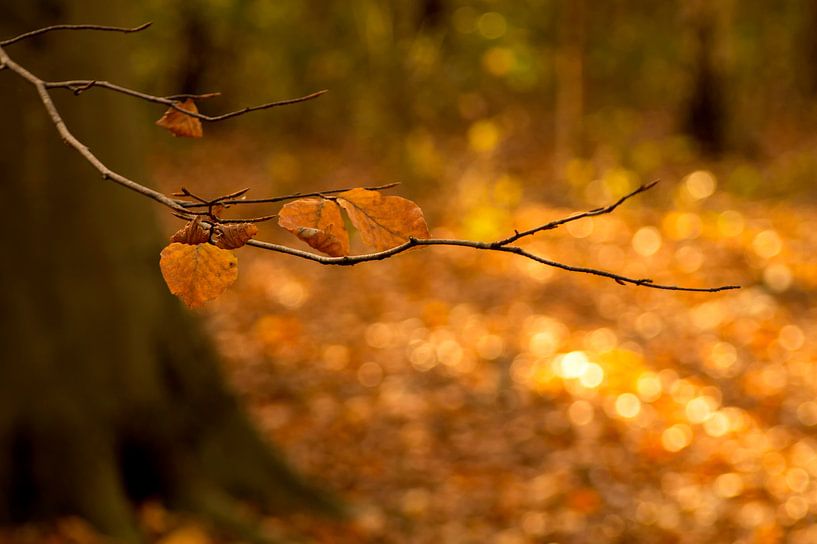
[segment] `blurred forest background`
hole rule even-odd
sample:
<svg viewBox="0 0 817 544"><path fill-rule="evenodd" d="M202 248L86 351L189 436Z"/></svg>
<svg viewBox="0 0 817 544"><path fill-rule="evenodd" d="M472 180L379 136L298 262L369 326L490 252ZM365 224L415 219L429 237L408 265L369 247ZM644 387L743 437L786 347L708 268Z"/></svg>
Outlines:
<svg viewBox="0 0 817 544"><path fill-rule="evenodd" d="M348 500L357 515L348 523L269 518L271 526L296 527L319 542L450 543L809 543L817 541L817 323L815 313L817 232L813 228L817 163L817 4L809 0L648 2L458 1L145 0L154 27L128 39L131 86L156 94L221 91L224 96L200 104L206 114L329 88L320 100L205 126L204 141L175 141L157 127L149 163L155 185L171 192L183 184L197 193L219 194L249 186L254 197L400 181L398 192L423 207L433 235L488 240L581 210L607 204L640 184L660 177L662 183L615 213L538 235L525 246L554 259L690 287L740 283L744 289L720 294L662 293L554 270L520 259L453 248L426 249L380 263L337 270L249 248L242 251L239 283L206 310L207 324L224 356L227 374L258 424L296 466ZM168 543L208 541L193 525L170 530L148 507L143 514ZM298 244L270 224L258 238ZM147 125L162 112L136 101ZM168 234L180 225L164 217Z"/></svg>

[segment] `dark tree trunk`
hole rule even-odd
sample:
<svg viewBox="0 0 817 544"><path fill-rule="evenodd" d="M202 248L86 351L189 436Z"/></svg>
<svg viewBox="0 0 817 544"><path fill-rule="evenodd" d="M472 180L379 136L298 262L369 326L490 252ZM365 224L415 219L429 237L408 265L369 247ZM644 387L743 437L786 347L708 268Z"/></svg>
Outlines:
<svg viewBox="0 0 817 544"><path fill-rule="evenodd" d="M817 23L817 3L808 0L805 4L806 14L804 18L804 23L802 26L801 37L803 56L802 64L803 68L803 74L800 78L805 80L807 95L811 98L817 96L817 34L814 30Z"/></svg>
<svg viewBox="0 0 817 544"><path fill-rule="evenodd" d="M693 86L686 108L684 124L686 132L697 142L704 153L713 156L719 156L725 149L725 113L723 79L715 59L716 43L716 23L712 9L704 8L699 10L692 16L691 27L696 47L695 60L693 68Z"/></svg>
<svg viewBox="0 0 817 544"><path fill-rule="evenodd" d="M170 506L202 514L224 525L240 526L233 497L247 498L279 510L306 508L329 510L332 502L294 476L256 434L223 385L217 361L200 327L167 292L158 270L159 239L154 222L155 204L103 180L75 151L62 144L31 86L7 71L0 71L0 184L4 201L0 221L5 239L0 278L0 525L74 514L86 518L104 532L132 542L141 540L133 519L132 506L143 498L159 498ZM139 144L144 127L133 118L144 104L94 89L77 98L63 91L56 98L70 129L112 168L143 180ZM47 79L88 77L127 82L125 55L130 40L151 38L99 33L64 32L8 47L10 55ZM131 26L140 22L135 4L106 1L65 2L16 0L0 6L0 37L58 22L91 22Z"/></svg>

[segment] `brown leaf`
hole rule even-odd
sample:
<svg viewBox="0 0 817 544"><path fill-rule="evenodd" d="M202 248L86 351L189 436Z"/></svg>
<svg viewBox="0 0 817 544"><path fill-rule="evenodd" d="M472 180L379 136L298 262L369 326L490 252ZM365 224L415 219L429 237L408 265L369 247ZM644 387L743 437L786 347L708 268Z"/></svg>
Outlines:
<svg viewBox="0 0 817 544"><path fill-rule="evenodd" d="M179 243L171 243L161 252L160 265L163 277L171 292L180 298L188 306L192 308L200 306L204 303L217 297L236 280L238 274L237 259L232 252L206 243L191 245Z"/></svg>
<svg viewBox="0 0 817 544"><path fill-rule="evenodd" d="M346 210L352 223L358 230L364 242L377 251L383 251L402 244L411 237L420 238L429 238L429 232L422 211L413 201L397 196L386 196L377 191L358 188L338 194L340 205Z"/></svg>
<svg viewBox="0 0 817 544"><path fill-rule="evenodd" d="M284 205L279 212L278 224L317 250L332 256L344 256L349 254L349 237L338 204L332 200L320 199L301 199Z"/></svg>
<svg viewBox="0 0 817 544"><path fill-rule="evenodd" d="M170 242L177 242L192 245L204 243L209 240L209 234L208 230L200 224L200 217L196 217L187 223L184 227L172 235Z"/></svg>
<svg viewBox="0 0 817 544"><path fill-rule="evenodd" d="M214 240L215 245L223 249L235 249L241 247L257 234L258 230L257 226L251 223L240 223L238 224L223 224L219 226L217 235Z"/></svg>
<svg viewBox="0 0 817 544"><path fill-rule="evenodd" d="M210 206L209 213L213 216L217 218L221 217L221 215L226 207L221 203Z"/></svg>
<svg viewBox="0 0 817 544"><path fill-rule="evenodd" d="M171 107L164 114L160 119L156 121L156 125L167 129L175 136L201 138L203 134L202 127L200 120L194 117L182 113ZM198 113L198 110L193 99L188 99L183 102L175 104L180 108L187 111Z"/></svg>

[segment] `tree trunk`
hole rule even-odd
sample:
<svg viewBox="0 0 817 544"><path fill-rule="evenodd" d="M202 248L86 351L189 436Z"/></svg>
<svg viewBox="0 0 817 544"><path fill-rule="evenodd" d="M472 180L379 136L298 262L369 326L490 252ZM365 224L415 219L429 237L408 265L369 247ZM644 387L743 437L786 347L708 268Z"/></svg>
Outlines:
<svg viewBox="0 0 817 544"><path fill-rule="evenodd" d="M584 0L575 0L558 5L559 28L558 47L555 62L556 90L555 105L555 150L553 163L555 179L563 180L566 165L570 159L580 153L583 139L584 92L584 64L585 24L586 14Z"/></svg>
<svg viewBox="0 0 817 544"><path fill-rule="evenodd" d="M716 52L718 48L718 10L727 8L702 2L695 2L686 7L690 10L689 19L690 31L694 37L695 55L693 70L693 85L686 107L684 122L685 131L696 141L705 154L716 157L722 154L725 149L725 136L726 114L724 100L724 84L722 75L716 59Z"/></svg>
<svg viewBox="0 0 817 544"><path fill-rule="evenodd" d="M241 526L232 496L253 500L279 510L312 508L331 511L333 502L296 478L256 434L224 386L214 354L199 327L163 285L157 264L161 245L154 222L155 203L103 180L75 151L63 145L31 86L7 71L0 71L0 181L4 202L0 220L6 240L0 278L0 525L74 514L88 519L103 532L135 543L141 538L133 518L132 505L147 498L158 498L170 506L204 515L223 525ZM78 97L57 89L55 98L71 130L113 169L143 180L139 144L143 131L132 115L145 105L95 89ZM61 32L9 47L9 54L45 79L97 78L122 81L128 41L150 37L88 32ZM0 36L5 37L52 23L89 22L130 26L141 23L134 4L98 0L82 2L33 2L18 0L0 6Z"/></svg>

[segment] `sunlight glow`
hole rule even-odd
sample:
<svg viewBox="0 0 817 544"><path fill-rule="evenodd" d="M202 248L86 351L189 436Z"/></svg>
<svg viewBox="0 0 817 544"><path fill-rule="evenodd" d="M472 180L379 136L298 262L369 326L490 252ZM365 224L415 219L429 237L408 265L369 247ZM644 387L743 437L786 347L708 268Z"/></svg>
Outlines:
<svg viewBox="0 0 817 544"><path fill-rule="evenodd" d="M723 236L728 237L736 237L743 233L745 222L742 214L733 210L728 210L719 214L717 224L719 233Z"/></svg>
<svg viewBox="0 0 817 544"><path fill-rule="evenodd" d="M578 378L581 385L590 389L598 387L601 385L604 379L604 371L602 367L595 363L591 362L586 365L586 366L583 374Z"/></svg>
<svg viewBox="0 0 817 544"><path fill-rule="evenodd" d="M632 239L632 246L636 253L644 257L648 257L654 255L661 248L662 242L662 238L660 233L656 227L647 226L637 230Z"/></svg>
<svg viewBox="0 0 817 544"><path fill-rule="evenodd" d="M715 400L707 396L698 396L689 401L685 407L686 418L692 423L698 424L703 423L712 417L714 410L717 409L717 404Z"/></svg>
<svg viewBox="0 0 817 544"><path fill-rule="evenodd" d="M636 384L637 391L639 395L644 402L652 402L658 399L662 393L662 386L658 375L652 372L643 372L638 378Z"/></svg>
<svg viewBox="0 0 817 544"><path fill-rule="evenodd" d="M685 424L676 424L666 429L662 434L661 441L663 448L670 452L677 452L687 447L691 442L693 435L691 428Z"/></svg>
<svg viewBox="0 0 817 544"><path fill-rule="evenodd" d="M732 472L719 475L715 480L713 486L715 493L722 498L733 498L743 493L744 485L742 477L739 474Z"/></svg>
<svg viewBox="0 0 817 544"><path fill-rule="evenodd" d="M631 393L623 393L616 398L615 405L615 410L618 415L624 418L630 419L638 416L641 411L641 403L638 397Z"/></svg>
<svg viewBox="0 0 817 544"><path fill-rule="evenodd" d="M585 374L589 362L585 353L580 351L575 351L563 355L557 359L557 371L562 377L570 379L578 378Z"/></svg>
<svg viewBox="0 0 817 544"><path fill-rule="evenodd" d="M688 175L686 179L686 188L689 193L694 199L699 200L707 198L714 193L717 185L717 181L711 172L703 170L699 170Z"/></svg>
<svg viewBox="0 0 817 544"><path fill-rule="evenodd" d="M782 250L782 240L776 231L772 230L764 230L757 234L754 238L752 243L752 247L755 253L760 257L768 259L778 255Z"/></svg>
<svg viewBox="0 0 817 544"><path fill-rule="evenodd" d="M500 138L499 128L495 124L490 121L482 120L472 124L468 131L468 140L471 147L474 151L487 152L491 151L498 145Z"/></svg>

